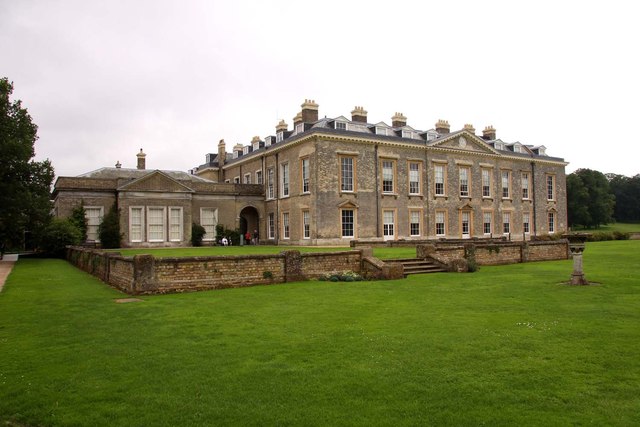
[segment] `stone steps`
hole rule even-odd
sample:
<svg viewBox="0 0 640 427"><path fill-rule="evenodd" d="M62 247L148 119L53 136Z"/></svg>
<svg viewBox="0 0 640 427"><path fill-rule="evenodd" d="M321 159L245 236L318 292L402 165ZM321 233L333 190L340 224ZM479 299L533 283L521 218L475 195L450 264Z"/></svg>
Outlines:
<svg viewBox="0 0 640 427"><path fill-rule="evenodd" d="M405 277L409 275L416 274L422 274L440 272L446 272L446 270L441 267L433 262L434 261L415 258L407 258L401 259L386 260L386 262L390 262L399 263L403 265Z"/></svg>

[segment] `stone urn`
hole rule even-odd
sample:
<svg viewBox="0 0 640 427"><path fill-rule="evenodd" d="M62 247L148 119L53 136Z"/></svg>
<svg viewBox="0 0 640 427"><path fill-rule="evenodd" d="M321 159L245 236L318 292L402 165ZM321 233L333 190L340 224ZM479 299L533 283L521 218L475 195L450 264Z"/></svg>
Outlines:
<svg viewBox="0 0 640 427"><path fill-rule="evenodd" d="M582 255L585 249L585 241L592 235L588 233L572 233L568 234L564 234L561 236L569 241L569 247L573 260L573 270L570 281L570 285L587 285L589 284L584 275L583 268Z"/></svg>

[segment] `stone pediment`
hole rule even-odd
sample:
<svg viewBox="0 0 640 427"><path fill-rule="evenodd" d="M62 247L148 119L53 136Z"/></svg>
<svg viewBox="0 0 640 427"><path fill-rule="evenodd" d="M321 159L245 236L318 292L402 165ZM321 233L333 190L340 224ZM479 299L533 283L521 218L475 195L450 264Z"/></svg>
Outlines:
<svg viewBox="0 0 640 427"><path fill-rule="evenodd" d="M344 209L356 209L359 207L356 203L351 200L346 200L337 205L339 208Z"/></svg>
<svg viewBox="0 0 640 427"><path fill-rule="evenodd" d="M185 193L192 193L195 191L190 188L162 172L158 170L150 172L150 173L125 184L120 186L117 190L122 191L139 191L162 192Z"/></svg>
<svg viewBox="0 0 640 427"><path fill-rule="evenodd" d="M495 149L487 144L484 140L466 131L459 131L461 132L456 132L448 136L437 140L430 144L431 146L436 147L448 148L463 151L467 151L477 153L484 153L499 154Z"/></svg>

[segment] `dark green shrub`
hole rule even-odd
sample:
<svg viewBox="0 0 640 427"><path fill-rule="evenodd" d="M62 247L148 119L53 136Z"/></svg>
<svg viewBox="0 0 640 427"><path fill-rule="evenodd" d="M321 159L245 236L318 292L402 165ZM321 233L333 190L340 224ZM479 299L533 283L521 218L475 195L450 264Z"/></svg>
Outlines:
<svg viewBox="0 0 640 427"><path fill-rule="evenodd" d="M265 279L269 279L269 280L273 279L273 273L270 271L263 271L263 278Z"/></svg>
<svg viewBox="0 0 640 427"><path fill-rule="evenodd" d="M192 224L191 235L191 240L192 246L197 247L202 246L202 242L203 238L206 233L206 231L204 227L198 224L194 223Z"/></svg>
<svg viewBox="0 0 640 427"><path fill-rule="evenodd" d="M630 238L630 233L626 232L614 231L613 233L615 241L616 240L629 240Z"/></svg>
<svg viewBox="0 0 640 427"><path fill-rule="evenodd" d="M123 235L120 231L119 218L119 212L114 203L109 211L104 217L98 229L101 246L106 249L119 248Z"/></svg>
<svg viewBox="0 0 640 427"><path fill-rule="evenodd" d="M40 248L48 255L54 257L64 257L66 246L79 244L81 241L81 234L77 227L68 219L53 218L50 223L43 231L40 237Z"/></svg>
<svg viewBox="0 0 640 427"><path fill-rule="evenodd" d="M80 232L81 242L86 242L87 238L88 221L86 217L86 213L84 207L80 204L73 209L69 218L69 220Z"/></svg>

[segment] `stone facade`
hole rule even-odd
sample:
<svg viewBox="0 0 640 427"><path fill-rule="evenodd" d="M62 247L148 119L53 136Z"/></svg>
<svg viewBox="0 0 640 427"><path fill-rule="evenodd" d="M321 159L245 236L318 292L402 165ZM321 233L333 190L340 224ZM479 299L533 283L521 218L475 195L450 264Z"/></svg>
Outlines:
<svg viewBox="0 0 640 427"><path fill-rule="evenodd" d="M307 99L294 119L294 129L289 130L284 120L276 125L276 136L254 137L249 145L235 144L230 154L223 139L217 146L217 152L207 154L207 162L188 173L145 170L145 153L138 153L138 169L105 168L77 177L59 177L54 190L56 216L68 216L75 205L82 204L91 209L94 216L104 214L114 202L119 209L124 246L189 246L192 223L205 225L211 230L216 223L243 233L258 230L260 243L290 245L348 245L354 240L419 242L423 240L505 238L511 241L527 241L537 236L565 232L567 228L565 161L546 155L546 147L504 142L496 137L496 130L490 125L478 136L471 124L451 133L448 121L439 120L434 129L423 131L412 128L403 114L395 113L390 126L383 122L368 123L365 108L355 107L350 120L343 116L318 119L318 103Z"/></svg>

